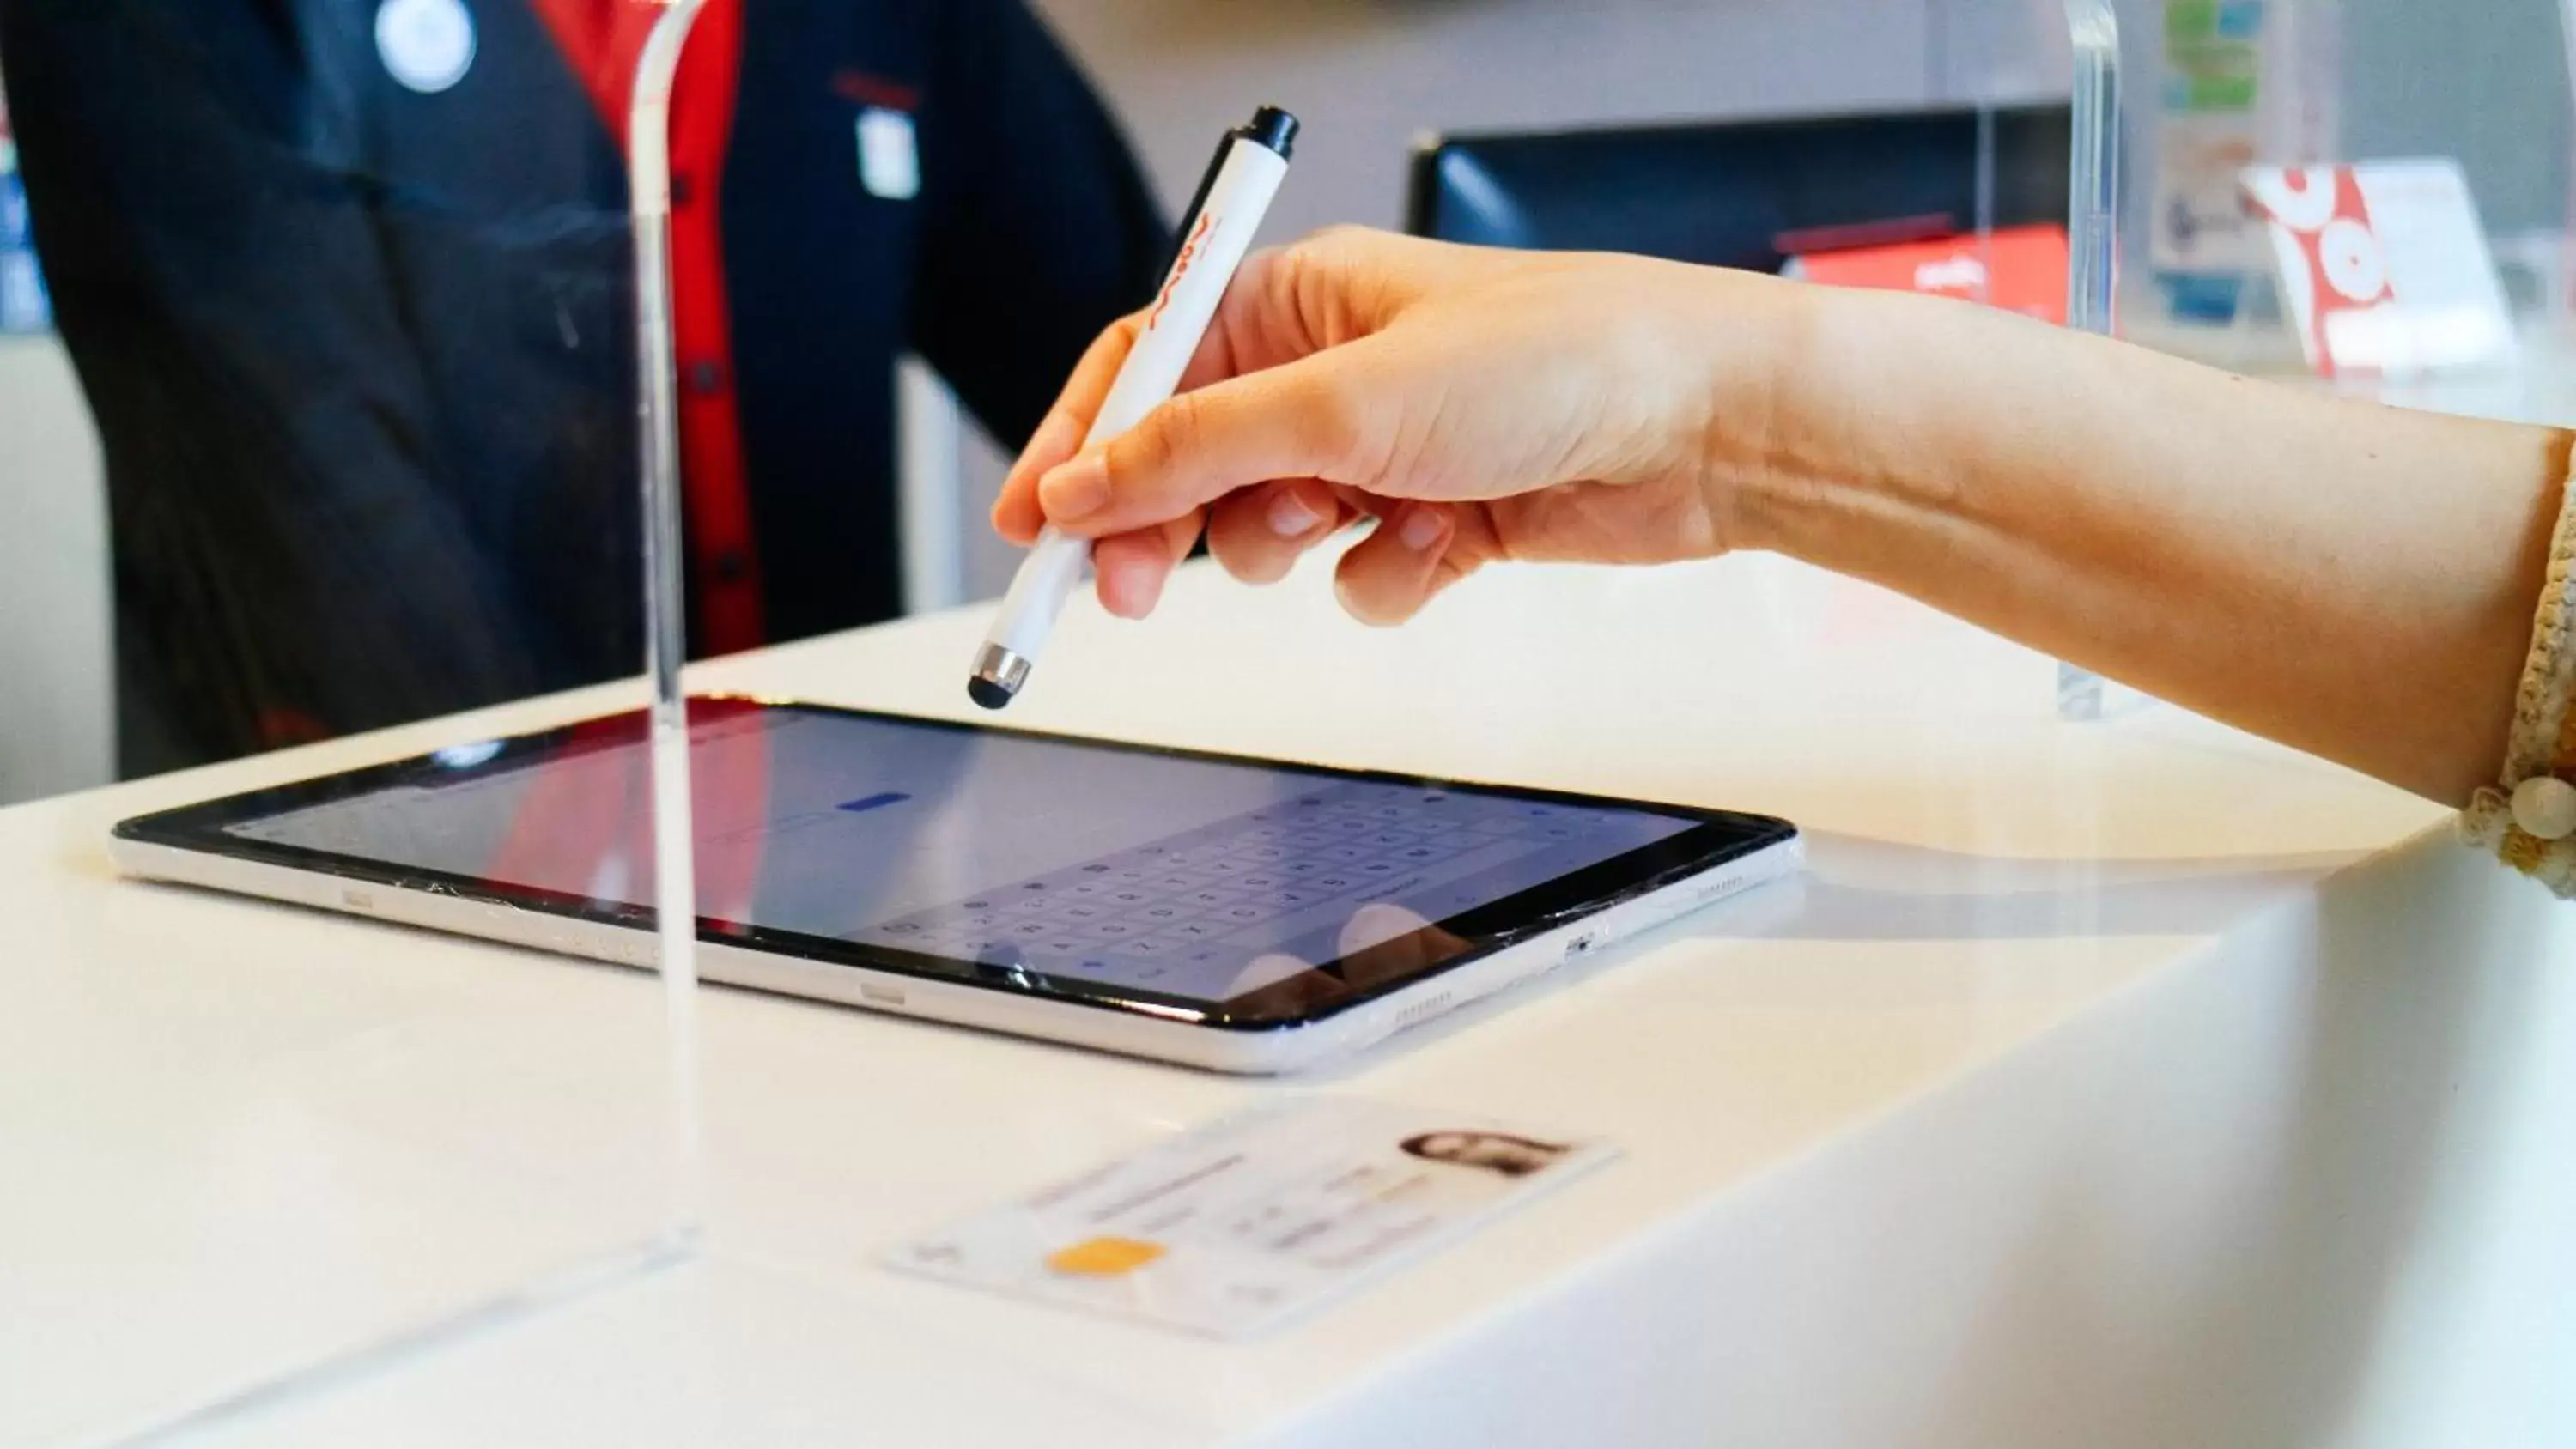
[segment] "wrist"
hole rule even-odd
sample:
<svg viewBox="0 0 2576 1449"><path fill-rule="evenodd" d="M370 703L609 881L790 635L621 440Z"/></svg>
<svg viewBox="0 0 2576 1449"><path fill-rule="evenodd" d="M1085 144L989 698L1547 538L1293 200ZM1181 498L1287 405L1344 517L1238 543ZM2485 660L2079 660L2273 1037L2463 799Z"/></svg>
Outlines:
<svg viewBox="0 0 2576 1449"><path fill-rule="evenodd" d="M1865 379L1850 369L1867 351L1855 338L1870 324L1848 304L1858 293L1773 279L1711 276L1715 307L1701 336L1711 340L1708 414L1693 440L1701 488L1727 550L1795 553L1829 493L1851 478L1856 449L1852 429L1869 426Z"/></svg>
<svg viewBox="0 0 2576 1449"><path fill-rule="evenodd" d="M1775 281L1778 316L1761 347L1768 352L1762 424L1752 436L1711 434L1707 486L1729 495L1731 548L1776 552L1835 569L1853 566L1852 550L1874 531L1964 507L1962 460L1978 451L1970 436L1981 424L1960 406L1952 378L1978 366L1976 338L1962 333L1987 320L1965 305L1893 293Z"/></svg>

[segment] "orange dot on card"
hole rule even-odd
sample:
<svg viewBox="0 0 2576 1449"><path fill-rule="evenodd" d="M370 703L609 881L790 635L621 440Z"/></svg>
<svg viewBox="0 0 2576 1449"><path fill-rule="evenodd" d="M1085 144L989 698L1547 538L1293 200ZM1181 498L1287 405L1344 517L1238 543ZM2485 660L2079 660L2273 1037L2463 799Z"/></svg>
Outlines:
<svg viewBox="0 0 2576 1449"><path fill-rule="evenodd" d="M1056 1273L1078 1276L1111 1277L1132 1272L1162 1257L1167 1251L1162 1245L1145 1241L1115 1237L1098 1237L1062 1249L1047 1257L1046 1266Z"/></svg>

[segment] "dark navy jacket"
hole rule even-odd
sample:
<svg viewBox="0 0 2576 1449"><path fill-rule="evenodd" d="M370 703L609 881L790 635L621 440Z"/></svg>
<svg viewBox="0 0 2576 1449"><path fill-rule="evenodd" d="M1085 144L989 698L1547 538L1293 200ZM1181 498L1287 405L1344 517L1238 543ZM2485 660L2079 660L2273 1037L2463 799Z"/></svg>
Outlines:
<svg viewBox="0 0 2576 1449"><path fill-rule="evenodd" d="M375 33L378 0L0 0L0 50L42 257L106 447L114 544L123 761L133 774L629 674L641 668L631 275L621 144L533 0L467 0L477 45L463 78L429 94L396 81ZM1021 443L1096 330L1151 293L1168 237L1122 138L1058 46L1018 0L745 0L719 207L724 345L681 366L692 394L724 394L735 414L753 557L693 557L693 588L755 576L763 636L777 641L890 617L900 602L893 478L892 360L907 347L927 357L1006 446ZM862 185L855 126L869 106L904 112L918 135L919 195L890 200ZM704 207L683 174L674 200Z"/></svg>

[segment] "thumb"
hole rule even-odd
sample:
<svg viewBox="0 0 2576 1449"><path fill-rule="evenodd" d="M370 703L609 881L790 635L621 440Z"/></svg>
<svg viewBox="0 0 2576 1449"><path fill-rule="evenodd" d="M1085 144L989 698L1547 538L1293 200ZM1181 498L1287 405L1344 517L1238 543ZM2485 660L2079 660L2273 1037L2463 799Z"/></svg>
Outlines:
<svg viewBox="0 0 2576 1449"><path fill-rule="evenodd" d="M1374 476L1387 450L1382 440L1393 435L1395 405L1391 394L1364 386L1372 345L1364 340L1174 396L1126 433L1051 470L1038 483L1038 498L1050 524L1076 536L1093 537L1165 524L1229 493L1275 479L1311 477L1358 486Z"/></svg>

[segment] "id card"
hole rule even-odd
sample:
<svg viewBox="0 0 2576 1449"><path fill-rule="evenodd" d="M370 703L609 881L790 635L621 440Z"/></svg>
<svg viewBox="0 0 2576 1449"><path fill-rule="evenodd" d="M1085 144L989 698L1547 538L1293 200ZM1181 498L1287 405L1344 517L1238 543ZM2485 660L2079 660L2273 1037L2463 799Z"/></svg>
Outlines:
<svg viewBox="0 0 2576 1449"><path fill-rule="evenodd" d="M884 1260L895 1270L1225 1339L1253 1337L1386 1275L1616 1158L1616 1148L1598 1139L1511 1126L1458 1114L1343 1097L1311 1097L1230 1116L1012 1204L982 1213L895 1249Z"/></svg>

